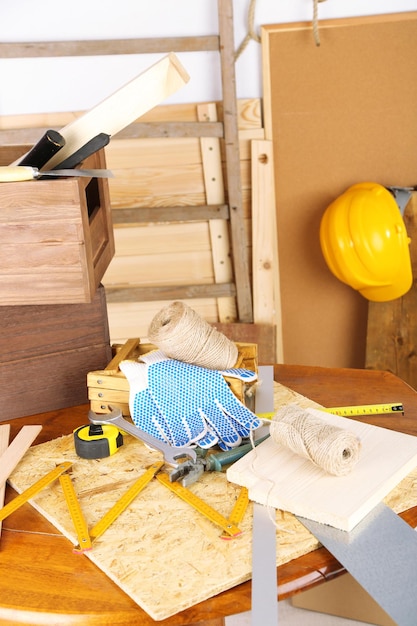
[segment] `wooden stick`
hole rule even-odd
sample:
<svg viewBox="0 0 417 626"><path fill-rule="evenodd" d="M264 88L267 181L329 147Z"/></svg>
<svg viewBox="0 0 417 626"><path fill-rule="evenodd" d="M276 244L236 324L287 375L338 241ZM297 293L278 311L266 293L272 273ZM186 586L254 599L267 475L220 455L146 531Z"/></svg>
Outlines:
<svg viewBox="0 0 417 626"><path fill-rule="evenodd" d="M224 204L225 198L220 145L220 139L212 137L202 137L200 141L206 198L207 204ZM231 260L231 253L227 222L222 219L211 219L209 224L215 283L229 283L233 281L233 272ZM218 298L217 305L220 322L234 322L237 318L237 310L234 298ZM197 113L199 121L217 121L216 103L197 105Z"/></svg>
<svg viewBox="0 0 417 626"><path fill-rule="evenodd" d="M3 453L0 457L0 485L4 484L10 475L42 429L42 425L26 425L21 429L12 442Z"/></svg>
<svg viewBox="0 0 417 626"><path fill-rule="evenodd" d="M170 53L80 117L76 119L60 130L66 142L65 146L45 164L45 170L52 169L60 161L64 160L81 147L88 141L100 133L106 133L111 137L134 121L139 117L160 103L189 81L189 76L174 53Z"/></svg>
<svg viewBox="0 0 417 626"><path fill-rule="evenodd" d="M9 444L10 428L10 424L4 424L0 426L0 457L7 449ZM5 483L0 484L0 508L4 507L5 489ZM1 534L2 523L0 520L0 536Z"/></svg>

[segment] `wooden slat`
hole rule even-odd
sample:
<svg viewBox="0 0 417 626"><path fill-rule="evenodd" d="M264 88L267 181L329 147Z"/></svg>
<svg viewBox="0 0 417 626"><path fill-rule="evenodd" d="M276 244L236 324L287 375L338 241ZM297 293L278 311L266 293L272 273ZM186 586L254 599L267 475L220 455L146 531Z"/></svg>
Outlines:
<svg viewBox="0 0 417 626"><path fill-rule="evenodd" d="M210 137L204 137L200 140L206 198L208 203L225 203L225 198L220 143L218 139ZM233 269L230 254L230 248L228 226L227 221L220 219L212 219L209 223L215 283L225 283L233 281ZM236 304L234 299L228 299L219 298L218 302L219 318L220 322L232 322L236 320L237 316ZM217 121L216 103L197 105L198 115L199 120Z"/></svg>
<svg viewBox="0 0 417 626"><path fill-rule="evenodd" d="M225 135L226 173L228 200L230 212L231 237L235 279L237 287L237 301L239 321L244 322L249 322L253 321L252 299L248 259L245 252L247 246L242 204L242 195L240 175L240 160L237 120L236 81L235 73L233 11L233 5L232 0L219 0L218 4L221 64L222 70L223 114L224 131Z"/></svg>
<svg viewBox="0 0 417 626"><path fill-rule="evenodd" d="M224 204L218 205L189 206L167 207L147 207L119 208L113 212L113 224L155 223L185 221L199 221L215 219L228 219L229 215L229 211L228 206Z"/></svg>
<svg viewBox="0 0 417 626"><path fill-rule="evenodd" d="M0 485L3 485L38 435L42 429L42 425L24 425L11 443L3 453L0 458Z"/></svg>
<svg viewBox="0 0 417 626"><path fill-rule="evenodd" d="M276 351L274 362L283 362L282 330L281 313L281 299L279 277L278 248L276 224L274 182L273 141L264 140L262 141L252 141L252 272L254 318L255 323L264 323L276 326Z"/></svg>
<svg viewBox="0 0 417 626"><path fill-rule="evenodd" d="M91 40L36 42L0 42L0 58L7 58L60 57L67 56L123 55L130 54L163 53L170 52L213 51L219 50L219 36L201 36L199 37L177 37L133 39Z"/></svg>
<svg viewBox="0 0 417 626"><path fill-rule="evenodd" d="M132 286L127 288L119 287L114 288L110 287L106 288L107 303L126 302L136 302L184 299L201 298L209 298L232 297L236 296L236 289L234 285L224 283L222 284L213 284L174 286L162 286L140 287Z"/></svg>

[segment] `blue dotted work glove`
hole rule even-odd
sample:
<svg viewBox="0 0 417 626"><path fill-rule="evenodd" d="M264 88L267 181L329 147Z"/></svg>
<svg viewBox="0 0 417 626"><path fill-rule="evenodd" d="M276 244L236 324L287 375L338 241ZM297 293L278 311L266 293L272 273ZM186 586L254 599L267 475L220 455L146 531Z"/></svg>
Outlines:
<svg viewBox="0 0 417 626"><path fill-rule="evenodd" d="M193 443L205 448L218 444L224 450L240 445L242 437L248 437L251 430L261 426L261 421L236 398L220 372L167 358L160 350L141 358L145 363L125 361L120 364L120 368L128 380L130 388L129 403L132 419L139 428L175 446L184 446ZM256 373L243 369L233 369L223 372L229 376L235 376L249 382L256 379Z"/></svg>

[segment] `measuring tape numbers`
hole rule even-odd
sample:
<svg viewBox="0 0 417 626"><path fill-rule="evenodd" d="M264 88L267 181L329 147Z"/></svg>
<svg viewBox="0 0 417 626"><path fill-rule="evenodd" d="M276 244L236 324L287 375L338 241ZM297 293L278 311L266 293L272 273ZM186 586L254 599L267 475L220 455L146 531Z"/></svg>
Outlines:
<svg viewBox="0 0 417 626"><path fill-rule="evenodd" d="M404 414L404 408L402 403L395 402L393 403L387 403L349 406L334 407L330 408L319 407L319 410L345 417L365 415L375 415L396 413L400 413ZM269 413L262 413L256 415L259 417L265 419L272 419L276 412L271 412Z"/></svg>

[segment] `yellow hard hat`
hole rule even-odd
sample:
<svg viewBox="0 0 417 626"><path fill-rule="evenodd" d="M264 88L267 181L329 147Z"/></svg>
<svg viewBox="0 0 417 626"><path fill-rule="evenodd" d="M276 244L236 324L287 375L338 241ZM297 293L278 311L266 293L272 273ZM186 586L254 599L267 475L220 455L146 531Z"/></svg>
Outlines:
<svg viewBox="0 0 417 626"><path fill-rule="evenodd" d="M352 185L328 207L322 217L320 227L320 242L323 255L330 270L339 280L357 290L366 298L373 301L387 301L401 297L412 287L412 269L409 248L410 241L398 206L393 196L387 188L376 183L366 182Z"/></svg>

